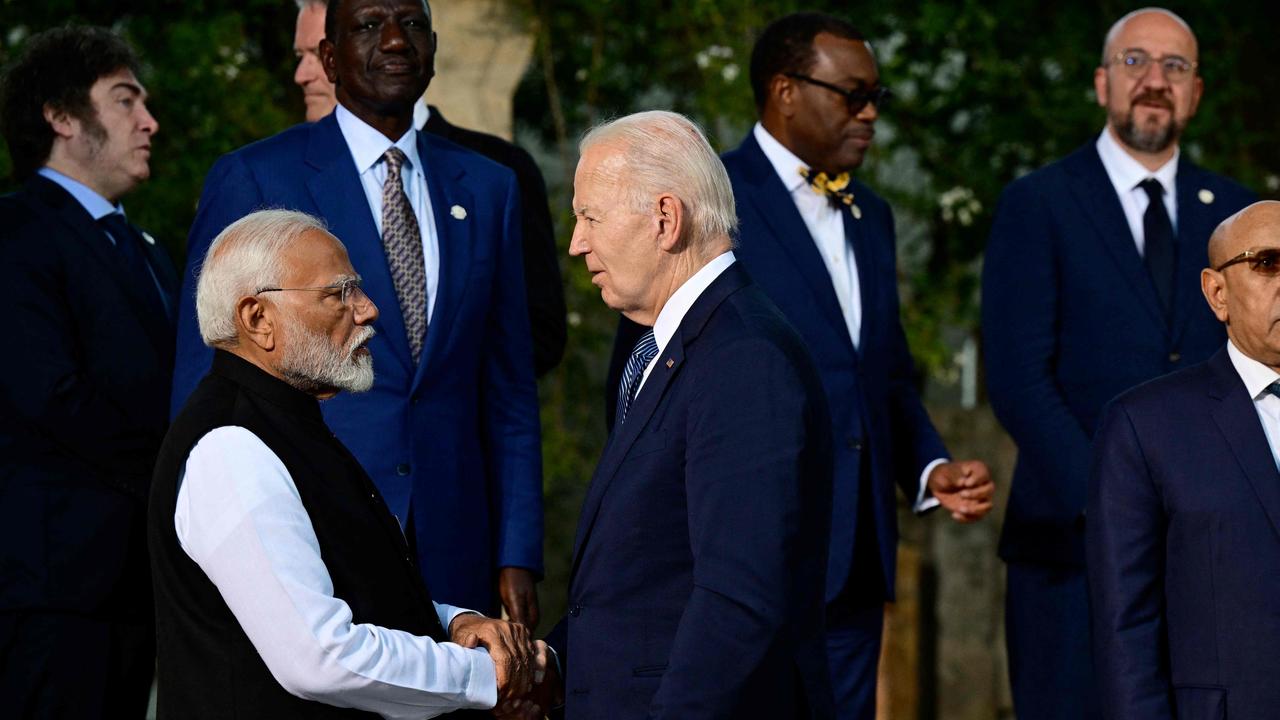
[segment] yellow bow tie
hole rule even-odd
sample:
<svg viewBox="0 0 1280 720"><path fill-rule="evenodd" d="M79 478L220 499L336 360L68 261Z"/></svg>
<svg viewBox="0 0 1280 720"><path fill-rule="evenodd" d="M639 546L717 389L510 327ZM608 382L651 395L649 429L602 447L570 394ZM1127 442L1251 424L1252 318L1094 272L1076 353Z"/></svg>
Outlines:
<svg viewBox="0 0 1280 720"><path fill-rule="evenodd" d="M832 207L838 209L845 207L855 210L853 193L848 190L851 178L849 172L844 172L832 177L823 172L814 173L810 168L801 167L798 172L808 183L810 188L814 193L824 196ZM855 211L855 216L861 214Z"/></svg>

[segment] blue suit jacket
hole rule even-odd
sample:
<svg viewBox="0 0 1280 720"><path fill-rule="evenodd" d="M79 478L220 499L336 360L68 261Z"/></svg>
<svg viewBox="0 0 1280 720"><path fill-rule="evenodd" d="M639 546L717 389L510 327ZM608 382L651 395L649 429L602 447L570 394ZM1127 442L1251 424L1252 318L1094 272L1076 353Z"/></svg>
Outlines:
<svg viewBox="0 0 1280 720"><path fill-rule="evenodd" d="M893 216L887 204L862 183L854 181L852 189L863 218L850 222L861 292L862 318L859 348L853 346L825 264L786 188L753 137L749 135L739 148L722 156L731 181L740 219L739 246L734 253L799 333L817 364L830 408L835 453L831 535L826 587L829 600L835 597L851 575L860 483L868 483L876 522L875 535L889 599L893 597L897 539L897 519L894 483L914 502L925 465L948 454L920 400L916 386L918 380L900 320Z"/></svg>
<svg viewBox="0 0 1280 720"><path fill-rule="evenodd" d="M58 610L99 617L151 622L151 597L145 537L145 510L151 472L166 429L174 327L99 226L69 192L37 174L16 193L0 198L0 265L6 270L11 316L5 336L12 349L0 355L0 610ZM177 287L177 274L163 250L155 244L142 246L164 290L171 295Z"/></svg>
<svg viewBox="0 0 1280 720"><path fill-rule="evenodd" d="M549 639L564 661L567 717L575 719L781 717L830 717L831 699L823 641L823 579L831 471L830 430L824 398L812 361L792 328L736 262L714 280L690 308L637 395L624 423L613 431L584 500L575 541L568 600L571 610Z"/></svg>
<svg viewBox="0 0 1280 720"><path fill-rule="evenodd" d="M537 404L523 276L518 191L511 171L435 136L420 132L417 137L438 231L441 254L438 293L421 360L414 364L382 245L355 166L333 114L316 123L300 125L222 157L209 172L189 241L187 270L181 299L174 407L178 409L210 365L211 351L200 342L194 308L194 275L212 239L228 224L256 209L279 206L321 216L344 245L380 315L370 347L377 377L371 392L341 395L322 404L327 423L364 466L403 525L411 512L421 570L435 598L445 603L486 610L494 608L494 567L519 566L542 572L541 470ZM453 217L452 206L464 208L466 218Z"/></svg>
<svg viewBox="0 0 1280 720"><path fill-rule="evenodd" d="M1095 442L1088 508L1087 542L1095 666L1105 717L1156 720L1269 720L1280 716L1280 557L1280 476L1254 405L1224 348L1207 362L1144 385L1117 398L1104 415Z"/></svg>
<svg viewBox="0 0 1280 720"><path fill-rule="evenodd" d="M1083 560L1083 525L1089 444L1104 404L1121 392L1150 379L1208 358L1226 340L1222 329L1201 296L1198 273L1207 265L1206 240L1220 221L1251 202L1254 196L1237 184L1196 167L1182 155L1177 174L1177 273L1171 322L1166 323L1156 292L1134 242L1117 195L1091 142L1071 155L1010 184L1000 200L986 253L983 280L982 323L989 395L996 414L1020 450L999 552L1004 559L1080 565ZM1211 193L1211 203L1201 201L1202 189Z"/></svg>

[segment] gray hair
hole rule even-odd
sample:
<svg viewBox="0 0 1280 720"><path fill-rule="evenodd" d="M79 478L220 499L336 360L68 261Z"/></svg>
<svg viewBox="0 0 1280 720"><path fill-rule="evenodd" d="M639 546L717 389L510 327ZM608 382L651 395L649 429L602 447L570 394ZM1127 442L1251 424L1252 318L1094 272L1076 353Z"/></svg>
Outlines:
<svg viewBox="0 0 1280 720"><path fill-rule="evenodd" d="M600 143L618 141L627 169L628 182L626 190L633 209L642 212L651 211L654 196L665 191L673 192L688 207L690 216L689 245L701 248L714 239L724 237L732 241L738 225L734 198L727 172L698 125L683 115L666 111L647 111L626 116L594 127L585 134L578 147L581 153Z"/></svg>
<svg viewBox="0 0 1280 720"><path fill-rule="evenodd" d="M300 11L313 6L327 7L328 0L295 0L295 4Z"/></svg>
<svg viewBox="0 0 1280 720"><path fill-rule="evenodd" d="M1193 43L1199 45L1194 32L1187 22L1173 11L1159 7L1151 6L1138 9L1128 13L1115 22L1111 27L1105 37L1102 52L1101 65L1105 67L1111 59L1110 48L1127 22L1139 15L1150 13L1156 13L1164 15L1177 23L1192 37Z"/></svg>
<svg viewBox="0 0 1280 720"><path fill-rule="evenodd" d="M203 342L210 347L234 347L237 342L236 305L241 298L256 294L265 288L279 286L283 275L280 258L285 249L311 231L328 232L323 219L295 211L272 209L254 212L229 225L212 242L199 269L196 292L196 306L199 328Z"/></svg>

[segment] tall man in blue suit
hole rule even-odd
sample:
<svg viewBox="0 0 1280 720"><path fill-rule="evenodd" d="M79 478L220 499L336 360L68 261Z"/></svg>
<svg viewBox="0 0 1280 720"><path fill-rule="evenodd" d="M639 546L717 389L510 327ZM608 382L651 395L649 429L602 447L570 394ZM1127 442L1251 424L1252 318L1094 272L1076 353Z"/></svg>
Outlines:
<svg viewBox="0 0 1280 720"><path fill-rule="evenodd" d="M538 415L521 252L519 194L512 172L453 144L413 129L413 107L433 75L435 43L430 11L423 0L331 0L320 55L329 79L337 85L338 109L317 123L301 125L222 157L210 171L189 241L189 260L181 307L174 403L180 405L209 367L210 355L196 329L192 277L212 238L231 222L262 206L295 209L323 217L333 233L343 238L368 295L382 310L370 348L376 360L377 382L368 394L342 396L323 404L327 423L367 470L414 547L432 596L453 605L495 610L495 591L511 617L532 627L538 620L534 578L541 571L542 517Z"/></svg>
<svg viewBox="0 0 1280 720"><path fill-rule="evenodd" d="M1103 717L1111 719L1182 720L1269 720L1280 716L1280 620L1280 336L1275 320L1280 314L1280 202L1262 202L1249 207L1222 223L1209 241L1208 266L1201 274L1202 294L1230 340L1206 362L1147 383L1118 397L1103 414L1094 446L1086 534L1094 655Z"/></svg>
<svg viewBox="0 0 1280 720"><path fill-rule="evenodd" d="M614 427L584 501L574 545L567 614L549 639L564 666L569 719L829 718L831 703L823 646L823 588L832 468L830 424L818 373L800 338L737 262L731 238L736 222L729 178L700 130L681 115L650 111L622 118L587 133L574 181L576 225L569 253L583 258L605 303L646 328L625 365Z"/></svg>
<svg viewBox="0 0 1280 720"><path fill-rule="evenodd" d="M121 200L150 175L150 146L158 125L147 109L147 94L135 75L139 61L123 40L104 28L59 28L32 37L6 74L0 116L20 190L0 199L0 267L4 268L11 321L6 327L7 352L0 354L0 696L6 717L143 719L154 669L154 626L145 532L146 502L152 469L165 432L173 357L173 311L178 278L171 261L153 239L126 221Z"/></svg>
<svg viewBox="0 0 1280 720"><path fill-rule="evenodd" d="M882 632L884 602L894 598L897 537L895 483L919 512L941 504L960 522L976 520L988 511L993 490L985 464L977 461L952 461L926 413L916 389L917 379L899 316L893 219L889 205L848 174L860 166L873 135L880 105L886 96L871 49L857 30L841 19L805 12L781 18L764 30L752 53L751 75L760 121L739 148L723 156L741 218L739 261L797 330L816 361L826 393L835 448L832 517L825 592L827 623L826 646L839 718L874 717L876 672Z"/></svg>
<svg viewBox="0 0 1280 720"><path fill-rule="evenodd" d="M1109 31L1095 79L1097 102L1108 111L1105 131L1075 153L1011 184L1000 199L986 254L983 282L983 330L991 404L1020 451L999 552L1007 564L1007 636L1014 705L1019 715L1040 718L1091 718L1100 713L1090 664L1084 544L1088 446L1104 404L1120 392L1149 379L1207 358L1223 343L1223 331L1196 293L1198 273L1207 263L1205 245L1214 226L1250 201L1252 195L1235 183L1202 170L1180 155L1177 140L1201 99L1197 41L1184 21L1165 10L1145 9L1123 17Z"/></svg>

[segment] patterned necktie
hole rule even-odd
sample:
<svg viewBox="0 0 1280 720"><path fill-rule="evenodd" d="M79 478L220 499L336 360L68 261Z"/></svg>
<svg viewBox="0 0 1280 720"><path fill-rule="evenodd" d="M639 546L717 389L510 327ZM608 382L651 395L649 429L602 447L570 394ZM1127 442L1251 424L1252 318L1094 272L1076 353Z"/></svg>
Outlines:
<svg viewBox="0 0 1280 720"><path fill-rule="evenodd" d="M413 362L418 363L425 340L427 320L426 274L423 247L417 218L406 194L401 179L401 169L407 157L398 147L392 147L382 156L388 170L382 192L382 241L407 334Z"/></svg>
<svg viewBox="0 0 1280 720"><path fill-rule="evenodd" d="M815 193L824 196L832 208L839 210L847 206L852 208L854 204L854 194L849 190L850 176L848 172L841 173L833 178L829 177L825 172L814 173L809 167L801 167L798 172L808 183L811 190Z"/></svg>
<svg viewBox="0 0 1280 720"><path fill-rule="evenodd" d="M98 223L110 234L119 253L131 276L131 282L135 284L146 298L160 307L168 318L173 316L168 302L158 284L158 277L153 272L147 259L143 239L140 232L135 228L117 211L98 219Z"/></svg>
<svg viewBox="0 0 1280 720"><path fill-rule="evenodd" d="M1144 262L1150 275L1163 308L1168 316L1172 306L1176 257L1172 225L1163 200L1164 189L1158 180L1149 177L1138 185L1148 194L1149 203L1143 217L1144 247Z"/></svg>
<svg viewBox="0 0 1280 720"><path fill-rule="evenodd" d="M644 370L657 354L658 350L653 331L649 330L639 340L635 346L624 368L618 392L615 427L619 426L624 422L629 406L634 399L642 378Z"/></svg>

